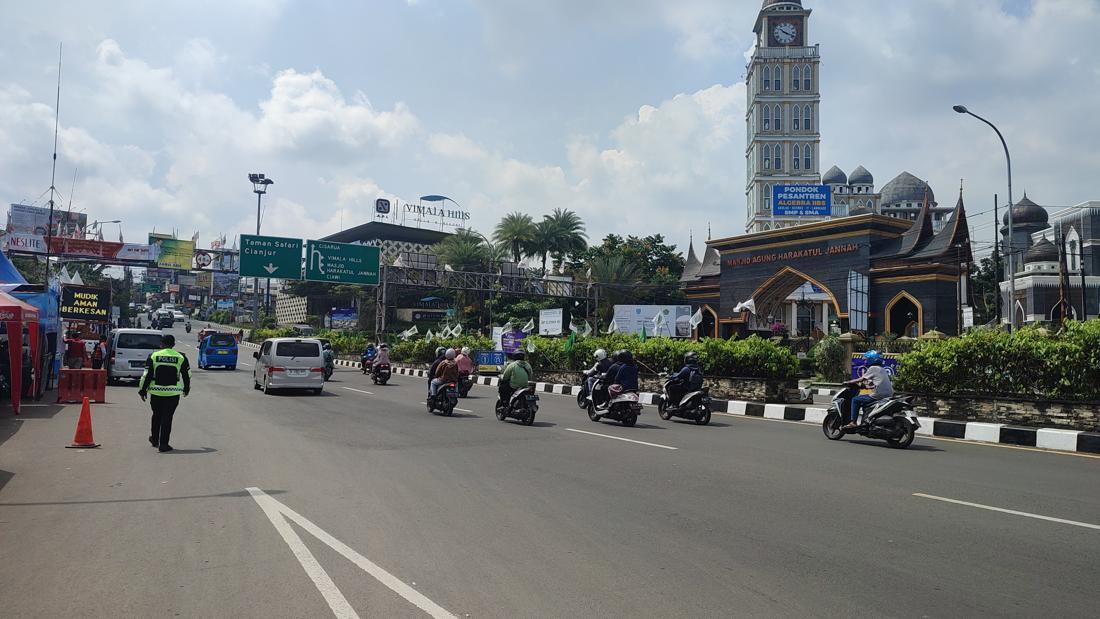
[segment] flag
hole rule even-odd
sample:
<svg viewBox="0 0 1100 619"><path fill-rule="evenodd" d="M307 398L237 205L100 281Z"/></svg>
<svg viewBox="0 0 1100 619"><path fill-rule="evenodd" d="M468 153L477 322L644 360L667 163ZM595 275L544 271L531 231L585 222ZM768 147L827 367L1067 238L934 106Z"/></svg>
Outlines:
<svg viewBox="0 0 1100 619"><path fill-rule="evenodd" d="M617 332L618 328L617 323L614 319L612 319L606 332L605 333L609 335Z"/></svg>
<svg viewBox="0 0 1100 619"><path fill-rule="evenodd" d="M524 326L521 330L527 333L533 332L535 329L535 324L533 320L534 319L530 319Z"/></svg>
<svg viewBox="0 0 1100 619"><path fill-rule="evenodd" d="M703 321L702 309L700 307L690 318L690 324L692 329L696 329Z"/></svg>
<svg viewBox="0 0 1100 619"><path fill-rule="evenodd" d="M533 339L527 339L527 350L529 353L533 353L536 351L536 347Z"/></svg>
<svg viewBox="0 0 1100 619"><path fill-rule="evenodd" d="M572 333L578 333L579 329L574 323L570 323L569 328Z"/></svg>
<svg viewBox="0 0 1100 619"><path fill-rule="evenodd" d="M576 340L576 333L574 330L570 335L564 346L564 352L568 353L572 351Z"/></svg>
<svg viewBox="0 0 1100 619"><path fill-rule="evenodd" d="M640 341L645 342L647 339L647 335L645 327L643 323L641 330L640 337Z"/></svg>
<svg viewBox="0 0 1100 619"><path fill-rule="evenodd" d="M73 284L72 279L68 272L66 267L63 265L61 268L59 276L59 280L62 285Z"/></svg>
<svg viewBox="0 0 1100 619"><path fill-rule="evenodd" d="M510 321L506 321L502 327L502 332L509 332L513 329L513 325Z"/></svg>
<svg viewBox="0 0 1100 619"><path fill-rule="evenodd" d="M433 340L434 336L430 328L428 330L425 334L425 341L430 342Z"/></svg>
<svg viewBox="0 0 1100 619"><path fill-rule="evenodd" d="M451 337L457 337L461 335L463 331L462 325L458 324L453 327L451 331Z"/></svg>
<svg viewBox="0 0 1100 619"><path fill-rule="evenodd" d="M120 225L119 238L119 243L124 243L123 237L123 233Z"/></svg>
<svg viewBox="0 0 1100 619"><path fill-rule="evenodd" d="M199 233L200 232L196 231L193 236L192 239L193 244L197 247L199 243Z"/></svg>
<svg viewBox="0 0 1100 619"><path fill-rule="evenodd" d="M754 299L750 298L749 300L739 303L733 308L733 312L736 313L744 311L749 311L751 314L756 315L756 308Z"/></svg>
<svg viewBox="0 0 1100 619"><path fill-rule="evenodd" d="M584 324L584 329L581 333L582 337L587 337L591 335L593 331L591 324L586 321L582 324Z"/></svg>

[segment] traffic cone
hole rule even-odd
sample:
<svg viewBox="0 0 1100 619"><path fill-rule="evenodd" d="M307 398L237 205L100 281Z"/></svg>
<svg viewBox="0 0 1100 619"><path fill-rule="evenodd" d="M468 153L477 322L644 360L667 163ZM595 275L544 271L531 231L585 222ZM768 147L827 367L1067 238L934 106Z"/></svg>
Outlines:
<svg viewBox="0 0 1100 619"><path fill-rule="evenodd" d="M92 431L90 404L88 397L84 397L81 411L73 441L73 443L66 448L95 448L101 446L94 442Z"/></svg>

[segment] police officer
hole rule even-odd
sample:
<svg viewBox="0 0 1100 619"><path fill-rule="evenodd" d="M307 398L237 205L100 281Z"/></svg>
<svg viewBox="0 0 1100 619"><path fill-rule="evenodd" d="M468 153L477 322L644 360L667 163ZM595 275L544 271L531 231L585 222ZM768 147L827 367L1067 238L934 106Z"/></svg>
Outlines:
<svg viewBox="0 0 1100 619"><path fill-rule="evenodd" d="M190 369L187 357L174 350L175 338L170 334L164 334L161 339L162 349L151 354L146 363L139 392L142 401L151 396L152 421L149 442L161 452L168 452L173 450L169 443L173 415L179 403L181 394L185 397L190 393Z"/></svg>

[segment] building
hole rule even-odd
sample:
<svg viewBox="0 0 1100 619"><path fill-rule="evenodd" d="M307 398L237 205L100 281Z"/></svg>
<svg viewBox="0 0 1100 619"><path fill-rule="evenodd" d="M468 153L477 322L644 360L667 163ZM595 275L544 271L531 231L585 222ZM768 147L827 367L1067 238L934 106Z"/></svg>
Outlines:
<svg viewBox="0 0 1100 619"><path fill-rule="evenodd" d="M324 237L324 241L370 245L380 247L381 262L385 264L391 264L403 256L433 255L433 247L452 234L441 231L403 226L377 221L373 221Z"/></svg>
<svg viewBox="0 0 1100 619"><path fill-rule="evenodd" d="M818 161L820 138L819 45L809 43L810 10L803 7L800 0L764 0L754 27L756 38L755 52L747 67L746 87L747 97L746 204L748 232L761 232L820 220L828 217L786 217L774 214L772 206L772 189L777 185L820 185Z"/></svg>
<svg viewBox="0 0 1100 619"><path fill-rule="evenodd" d="M1063 300L1068 304L1067 315L1071 318L1095 318L1100 316L1100 254L1094 249L1100 245L1100 201L1090 201L1049 214L1047 210L1025 196L1012 208L1013 238L1008 237L1008 212L1003 218L1002 236L1006 248L1013 248L1019 259L1015 261L1015 299L1010 302L1010 268L1007 260L1003 260L1004 278L1000 285L1002 301L1001 323L1008 323L1009 307L1015 312L1015 324L1044 323L1057 323L1060 317L1059 309Z"/></svg>
<svg viewBox="0 0 1100 619"><path fill-rule="evenodd" d="M832 217L841 217L860 212L869 212L880 213L879 207L881 194L874 192L874 179L870 172L861 165L854 170L850 176L846 175L840 168L834 165L822 176L822 183L830 188L832 198Z"/></svg>
<svg viewBox="0 0 1100 619"><path fill-rule="evenodd" d="M769 332L778 323L794 336L819 336L835 327L841 330L915 337L934 329L950 334L959 332L967 306L971 246L962 193L941 231L934 231L932 205L924 202L914 221L869 212L723 239L708 240L703 260L698 259L692 246L681 282L686 295L696 309L703 309L704 320L696 333L703 337L730 337Z"/></svg>

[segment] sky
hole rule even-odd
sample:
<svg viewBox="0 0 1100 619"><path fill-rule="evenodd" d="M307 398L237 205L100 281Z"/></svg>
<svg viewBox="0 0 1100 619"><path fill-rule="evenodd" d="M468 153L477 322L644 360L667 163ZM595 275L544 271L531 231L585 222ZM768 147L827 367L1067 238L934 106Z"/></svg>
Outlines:
<svg viewBox="0 0 1100 619"><path fill-rule="evenodd" d="M745 65L759 0L561 0L537 3L506 0L395 0L359 2L267 0L230 0L153 3L136 0L32 3L0 0L0 172L0 202L44 203L50 183L58 45L64 48L56 184L64 203L96 220L120 219L125 240L141 241L150 230L199 233L202 247L216 236L255 232L256 205L247 173L261 171L276 181L265 198L263 233L315 239L373 219L374 199L446 194L471 213L470 226L489 235L502 215L519 210L537 218L555 208L573 208L585 221L592 242L608 234L661 234L685 252L691 234L699 251L709 226L715 238L744 233ZM954 205L962 181L978 254L991 242L993 194L1006 195L1005 161L995 134L984 124L950 110L958 102L998 124L1012 150L1015 194L1054 208L1100 198L1094 175L1100 168L1100 125L1094 109L1100 98L1100 65L1095 56L1095 33L1100 31L1100 0L804 0L813 11L808 32L822 54L821 169L868 167L879 188L904 169L930 182L941 204ZM119 226L108 225L106 237L117 237Z"/></svg>

